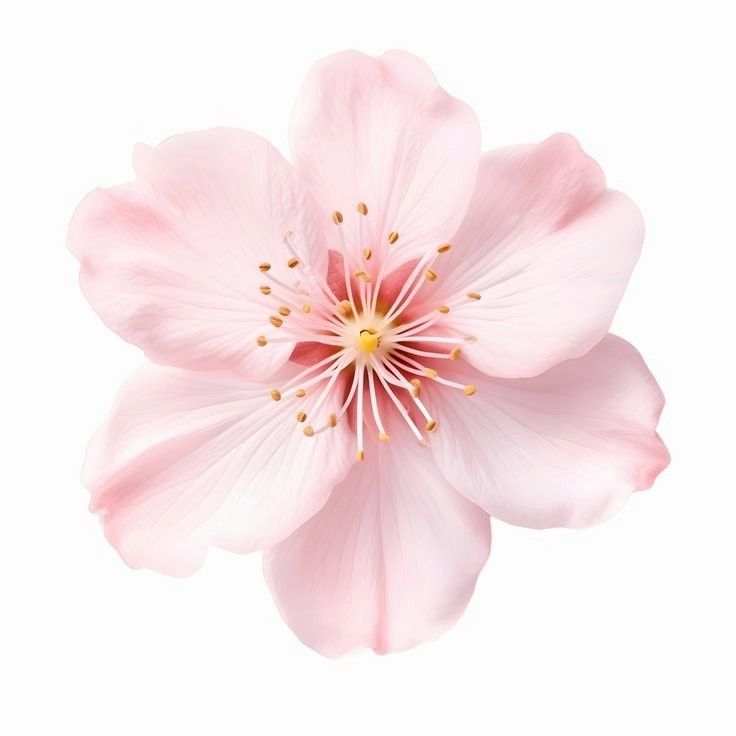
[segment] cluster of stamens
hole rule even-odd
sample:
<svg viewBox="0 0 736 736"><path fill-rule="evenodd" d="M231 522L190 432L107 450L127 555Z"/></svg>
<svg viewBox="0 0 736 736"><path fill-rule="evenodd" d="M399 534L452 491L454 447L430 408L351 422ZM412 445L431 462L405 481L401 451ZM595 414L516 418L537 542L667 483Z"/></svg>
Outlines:
<svg viewBox="0 0 736 736"><path fill-rule="evenodd" d="M299 274L292 285L271 274L271 263L261 263L259 269L270 282L259 287L261 294L276 299L278 306L267 320L274 329L269 337L258 336L257 345L261 347L280 342L317 343L329 350L328 357L316 361L281 387L270 391L272 400L303 399L309 393L318 395L307 414L303 406L296 406L295 419L304 425L303 434L310 438L337 426L353 405L358 460L365 459L364 433L369 403L380 441L391 441L381 418L379 392L383 390L418 441L426 446L426 436L407 408L413 404L427 434L436 431L438 423L422 400L422 379L428 379L473 396L475 387L446 379L435 369L424 364L429 360L457 360L462 356L462 344L475 341L475 337L453 334L438 334L437 324L459 303L480 300L480 293L469 292L454 303L441 304L425 314L407 319L406 312L422 288L437 281L438 274L433 267L437 259L450 251L449 242L433 248L418 260L390 306L382 303L379 298L383 281L388 274L388 257L382 258L375 278L369 269L374 251L363 243L362 219L368 216L368 206L360 201L356 208L358 218L357 243L347 246L342 226L344 219L342 212L334 211L332 221L339 228L346 298L339 298L321 275L305 264L295 249L292 231L284 234L284 243L290 255L287 266ZM321 411L343 373L349 380L339 408L323 417ZM392 231L386 236L389 247L397 243L399 233Z"/></svg>

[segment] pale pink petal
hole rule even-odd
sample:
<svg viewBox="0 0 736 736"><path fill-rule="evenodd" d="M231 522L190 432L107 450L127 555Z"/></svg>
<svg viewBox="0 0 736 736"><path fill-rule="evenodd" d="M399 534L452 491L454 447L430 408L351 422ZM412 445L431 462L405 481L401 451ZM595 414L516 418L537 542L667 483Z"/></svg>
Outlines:
<svg viewBox="0 0 736 736"><path fill-rule="evenodd" d="M142 369L124 384L110 417L94 437L88 450L83 480L92 493L91 509L99 514L107 536L129 566L154 568L177 576L193 573L202 563L209 544L247 553L277 543L322 507L334 485L341 480L353 460L352 434L346 423L320 435L307 439L296 419L297 402L292 396L272 401L268 386L246 382L231 373L195 371L150 365ZM298 406L307 412L317 396L316 391ZM325 416L336 407L332 398L323 409Z"/></svg>
<svg viewBox="0 0 736 736"><path fill-rule="evenodd" d="M634 490L647 489L669 461L668 452L654 430L664 403L661 391L637 351L622 339L609 335L586 356L560 364L538 377L523 379L492 379L467 367L458 368L454 379L476 386L477 393L470 397L432 385L426 387L427 401L441 421L431 443L438 465L458 489L494 517L528 527L584 526L606 519L620 509Z"/></svg>
<svg viewBox="0 0 736 736"><path fill-rule="evenodd" d="M260 293L258 286L267 281L257 267L262 262L272 262L272 272L284 279L294 278L285 264L290 256L283 241L285 231L292 230L296 243L317 243L313 207L306 205L292 169L271 145L254 135L238 130L219 129L173 137L155 148L137 147L134 164L140 181L110 189L93 191L78 208L69 227L69 245L80 260L82 290L105 322L126 339L140 346L157 362L198 369L231 368L256 379L283 364L292 349L292 344L269 345L267 350L254 350L256 337L274 331L267 319L278 304ZM314 264L326 269L326 255Z"/></svg>
<svg viewBox="0 0 736 736"><path fill-rule="evenodd" d="M465 220L453 240L454 248L437 266L440 276L433 302L446 303L459 299L444 323L449 330L478 339L467 347L466 356L479 369L491 375L516 378L537 375L560 361L584 355L606 334L640 250L644 229L637 207L623 195L606 189L602 172L569 135L557 135L536 146L523 146L491 152L482 158L476 190ZM479 292L480 302L466 299L467 292Z"/></svg>
<svg viewBox="0 0 736 736"><path fill-rule="evenodd" d="M480 153L480 133L476 116L467 106L444 92L425 63L405 52L391 51L376 59L350 50L325 59L314 66L298 99L291 125L292 148L297 169L317 198L328 236L336 243L336 228L330 224L331 213L337 209L345 214L344 228L351 242L358 240L356 204L364 201L369 213L364 219L363 245L370 247L379 259L392 230L400 234L391 252L396 264L424 253L449 239L459 226L472 194Z"/></svg>
<svg viewBox="0 0 736 736"><path fill-rule="evenodd" d="M402 428L397 426L395 442L379 446L374 442L367 449L366 461L358 464L335 489L324 508L286 540L264 553L264 572L283 617L303 642L327 656L339 656L357 648L369 647L380 653L405 649L440 635L458 619L470 599L477 577L489 554L490 532L487 514L458 494L442 477L428 449L404 440Z"/></svg>

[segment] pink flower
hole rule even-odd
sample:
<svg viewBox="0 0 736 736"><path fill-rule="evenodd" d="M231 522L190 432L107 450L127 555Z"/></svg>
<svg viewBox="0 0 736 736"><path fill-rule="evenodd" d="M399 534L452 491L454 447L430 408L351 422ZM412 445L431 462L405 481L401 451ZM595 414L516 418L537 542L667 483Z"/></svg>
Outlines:
<svg viewBox="0 0 736 736"><path fill-rule="evenodd" d="M153 360L124 384L111 415L90 444L83 477L108 538L128 564L186 576L200 567L210 544L242 553L265 549L265 574L284 619L306 644L333 657L363 646L382 652L401 650L441 634L462 614L490 550L489 516L529 527L586 526L615 514L634 490L649 488L669 458L655 430L664 398L636 349L607 331L639 252L644 231L639 213L628 197L607 189L601 170L569 135L481 154L479 125L471 109L445 93L422 61L402 52L390 52L378 59L347 51L316 64L299 98L291 127L293 167L266 141L246 131L219 129L173 137L155 148L139 145L134 152L135 182L91 193L78 208L70 225L69 245L81 262L81 288L104 322Z"/></svg>

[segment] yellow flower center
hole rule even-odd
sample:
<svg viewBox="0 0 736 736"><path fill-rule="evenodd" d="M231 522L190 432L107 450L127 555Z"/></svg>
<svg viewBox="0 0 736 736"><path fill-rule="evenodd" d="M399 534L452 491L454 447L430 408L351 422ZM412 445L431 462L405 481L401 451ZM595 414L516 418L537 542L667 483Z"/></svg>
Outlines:
<svg viewBox="0 0 736 736"><path fill-rule="evenodd" d="M380 339L380 334L373 330L364 329L360 331L358 339L358 348L364 353L368 354L374 352L379 347Z"/></svg>

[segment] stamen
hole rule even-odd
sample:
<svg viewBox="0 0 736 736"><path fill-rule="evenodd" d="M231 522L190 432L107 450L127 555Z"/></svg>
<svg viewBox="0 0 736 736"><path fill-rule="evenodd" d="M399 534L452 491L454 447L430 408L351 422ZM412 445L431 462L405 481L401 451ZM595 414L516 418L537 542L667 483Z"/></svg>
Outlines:
<svg viewBox="0 0 736 736"><path fill-rule="evenodd" d="M294 395L299 398L303 398L306 394L306 392L304 389L300 388L301 389L296 390Z"/></svg>
<svg viewBox="0 0 736 736"><path fill-rule="evenodd" d="M379 432L379 438L383 436L389 437L388 436L382 423L379 411L374 380L373 370L369 369L367 372L369 381L369 394L375 422Z"/></svg>
<svg viewBox="0 0 736 736"><path fill-rule="evenodd" d="M271 267L270 263L264 262L259 265L259 270L264 273L269 271Z"/></svg>
<svg viewBox="0 0 736 736"><path fill-rule="evenodd" d="M451 359L453 360L458 358L452 356L452 353L439 352L420 350L403 345L398 345L395 350L405 353L436 359ZM459 352L457 356L459 358Z"/></svg>
<svg viewBox="0 0 736 736"><path fill-rule="evenodd" d="M311 312L311 306L308 304L304 304L302 307L302 309L303 313L307 314Z"/></svg>
<svg viewBox="0 0 736 736"><path fill-rule="evenodd" d="M440 343L455 344L462 344L471 342L475 339L467 337L449 337L427 336L420 334L413 333L408 335L400 334L394 336L394 340L401 343L406 342Z"/></svg>
<svg viewBox="0 0 736 736"><path fill-rule="evenodd" d="M293 297L293 302L298 303L303 298L303 294L308 293L306 290L296 288L285 283L268 272L267 277L282 290ZM334 313L322 304L317 304L326 319L327 325L327 329L333 329L340 325L340 321L336 319ZM323 293L332 304L336 304L337 300L325 284L323 289ZM283 295L280 295L283 300L294 308L295 304L289 299L283 299ZM346 324L343 320L342 324Z"/></svg>
<svg viewBox="0 0 736 736"><path fill-rule="evenodd" d="M438 311L442 314L446 314L449 313L450 309L447 305L442 305L438 307Z"/></svg>
<svg viewBox="0 0 736 736"><path fill-rule="evenodd" d="M372 282L372 278L370 274L366 271L362 269L357 269L359 270L354 271L353 275L357 278L361 279L364 283L368 284Z"/></svg>
<svg viewBox="0 0 736 736"><path fill-rule="evenodd" d="M358 382L357 379L357 371L353 374L353 379L347 396L337 415L338 421L343 415L352 401L356 391Z"/></svg>
<svg viewBox="0 0 736 736"><path fill-rule="evenodd" d="M419 329L425 329L435 322L439 319L435 313L428 313L423 316L416 319L409 325L402 325L402 331L406 330L410 327L416 327ZM438 310L440 313L445 314L455 307L466 304L465 298L455 298L446 305L442 305ZM466 295L468 298L473 297L470 301L480 299L480 294L472 292ZM444 310L445 306L447 311Z"/></svg>
<svg viewBox="0 0 736 736"><path fill-rule="evenodd" d="M352 286L350 274L350 266L348 256L348 250L343 229L340 227L338 230L339 233L343 264L344 281L348 298L347 302L352 310L350 311L355 311L355 303L352 291ZM339 211L333 212L333 221L336 225L340 225L343 221L343 216ZM360 230L362 221L362 217L359 221L359 232ZM342 305L346 301L343 300Z"/></svg>
<svg viewBox="0 0 736 736"><path fill-rule="evenodd" d="M460 358L462 354L462 352L460 348L459 347L455 347L450 350L449 356L451 360L456 360Z"/></svg>
<svg viewBox="0 0 736 736"><path fill-rule="evenodd" d="M274 389L270 391L270 397L275 401L280 401L281 399L281 394L278 390Z"/></svg>
<svg viewBox="0 0 736 736"><path fill-rule="evenodd" d="M334 293L319 273L310 267L301 266L297 251L291 241L293 234L290 230L284 233L283 241L288 250L292 253L292 259L287 263L291 269L300 266L300 270L314 281L323 293L330 301L334 305L338 300ZM287 287L287 290L294 291L291 287ZM301 293L309 293L307 290Z"/></svg>
<svg viewBox="0 0 736 736"><path fill-rule="evenodd" d="M419 397L415 392L413 385L408 383L407 380L394 364L390 357L385 360L384 365L390 372L394 376L394 380L388 379L392 382L408 390L413 398L415 404L428 422L432 422L433 418Z"/></svg>
<svg viewBox="0 0 736 736"><path fill-rule="evenodd" d="M481 295L477 292L468 292L467 295L468 298L474 301L480 300L481 299Z"/></svg>
<svg viewBox="0 0 736 736"><path fill-rule="evenodd" d="M438 425L437 421L433 419L428 422L425 427L426 431L431 433L431 432L435 431Z"/></svg>
<svg viewBox="0 0 736 736"><path fill-rule="evenodd" d="M394 304L384 318L382 326L389 324L392 320L399 316L412 301L424 282L418 278L420 272L426 266L431 266L437 256L436 252L425 256L417 262L410 276L404 284L394 302ZM376 287L377 294L380 283ZM375 310L375 298L373 307Z"/></svg>
<svg viewBox="0 0 736 736"><path fill-rule="evenodd" d="M426 330L426 329L442 319L442 315L434 312L423 316L409 323L402 325L394 331L395 336L403 338L407 336L420 333Z"/></svg>
<svg viewBox="0 0 736 736"><path fill-rule="evenodd" d="M371 360L376 371L376 373L385 390L408 425L413 433L421 444L426 445L424 438L421 433L412 420L404 406L391 389L378 364L372 355Z"/></svg>
<svg viewBox="0 0 736 736"><path fill-rule="evenodd" d="M365 203L362 202L358 202L357 206L357 210L361 215L366 216L368 213L368 209Z"/></svg>
<svg viewBox="0 0 736 736"><path fill-rule="evenodd" d="M393 244L396 243L399 238L399 234L397 232L393 231L388 235L388 240L389 244Z"/></svg>
<svg viewBox="0 0 736 736"><path fill-rule="evenodd" d="M358 368L356 365L356 372L358 375L357 398L356 423L357 459L361 462L364 458L364 443L363 438L364 426L363 406L364 394L364 377L365 367L361 364Z"/></svg>
<svg viewBox="0 0 736 736"><path fill-rule="evenodd" d="M446 243L441 245L437 248L437 252L440 254L444 254L448 252L452 247L451 243Z"/></svg>
<svg viewBox="0 0 736 736"><path fill-rule="evenodd" d="M465 395L470 396L474 395L476 392L476 387L472 385L466 385L463 389Z"/></svg>
<svg viewBox="0 0 736 736"><path fill-rule="evenodd" d="M290 315L292 310L287 307L282 305L278 309L279 314L285 317Z"/></svg>
<svg viewBox="0 0 736 736"><path fill-rule="evenodd" d="M314 429L311 425L307 425L303 430L304 435L308 437L313 437L315 433Z"/></svg>
<svg viewBox="0 0 736 736"><path fill-rule="evenodd" d="M265 346L267 343L266 337L262 335L257 337L256 341L259 347L260 346Z"/></svg>
<svg viewBox="0 0 736 736"><path fill-rule="evenodd" d="M438 276L438 275L435 271L431 269L427 269L425 272L425 276L428 281L433 282L437 280Z"/></svg>
<svg viewBox="0 0 736 736"><path fill-rule="evenodd" d="M269 320L272 325L277 328L281 327L283 324L283 320L275 315L271 315L273 316L270 316Z"/></svg>
<svg viewBox="0 0 736 736"><path fill-rule="evenodd" d="M267 296L271 294L271 287L270 287L266 285L263 285L259 287L262 294Z"/></svg>
<svg viewBox="0 0 736 736"><path fill-rule="evenodd" d="M357 229L357 241L355 245L356 254L362 252L364 260L369 260L371 256L371 249L363 247L364 239L363 235L364 231L363 216L358 218ZM369 293L367 284L371 284L371 280L369 275L367 281L365 277L360 277L362 282L359 286L359 291L362 309L366 311ZM363 215L367 214L367 206L364 213L360 212ZM360 204L357 210L361 211Z"/></svg>
<svg viewBox="0 0 736 736"><path fill-rule="evenodd" d="M298 422L302 423L306 420L307 416L306 412L301 411L297 414L296 418Z"/></svg>
<svg viewBox="0 0 736 736"><path fill-rule="evenodd" d="M282 389L285 393L293 388L293 386L298 385L302 382L302 379L318 370L329 363L333 364L317 378L321 378L328 373L333 368L340 363L340 359L346 352L345 348L308 367L295 376L290 379ZM297 396L301 397L305 394L302 387L295 392ZM310 378L310 382L314 380Z"/></svg>
<svg viewBox="0 0 736 736"><path fill-rule="evenodd" d="M347 354L339 363L334 370L331 366L330 370L333 370L326 385L313 405L311 409L312 415L316 415L328 397L343 368L350 362L352 361L353 355Z"/></svg>

